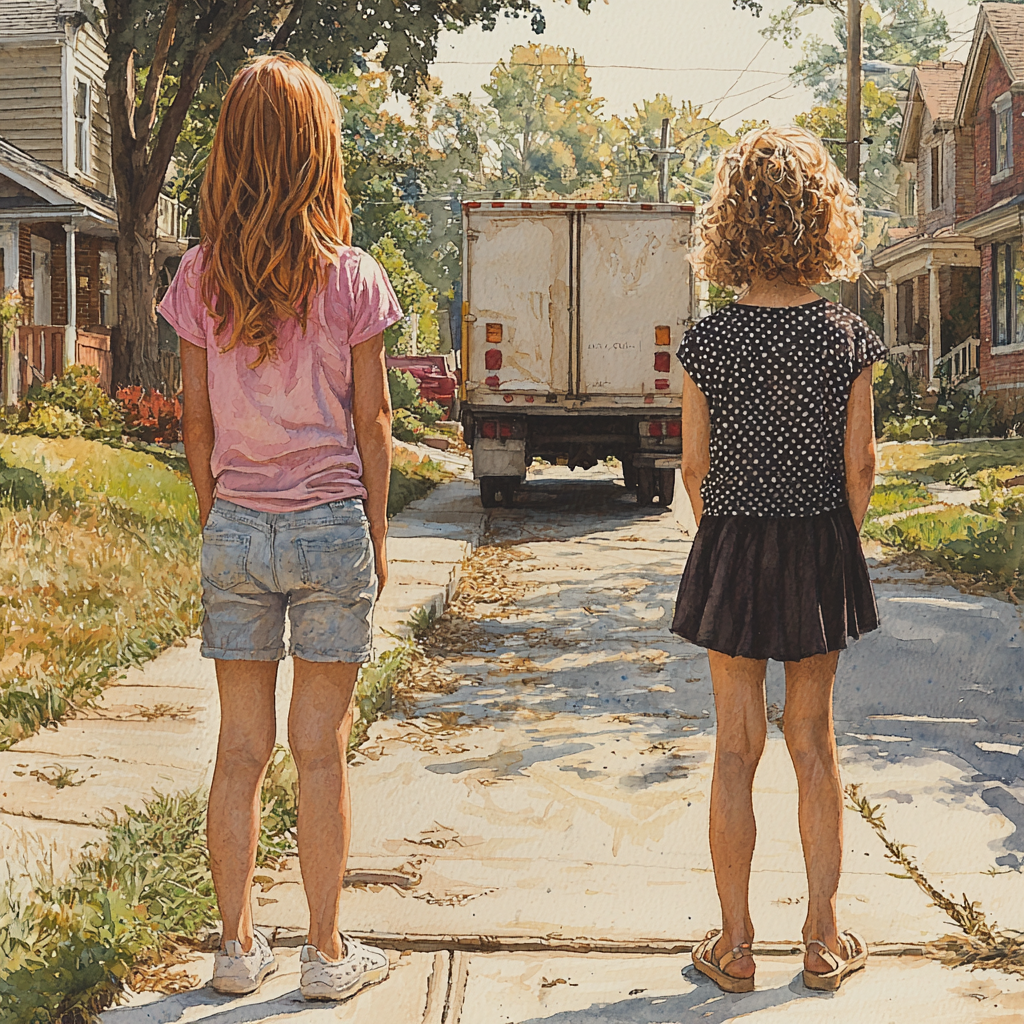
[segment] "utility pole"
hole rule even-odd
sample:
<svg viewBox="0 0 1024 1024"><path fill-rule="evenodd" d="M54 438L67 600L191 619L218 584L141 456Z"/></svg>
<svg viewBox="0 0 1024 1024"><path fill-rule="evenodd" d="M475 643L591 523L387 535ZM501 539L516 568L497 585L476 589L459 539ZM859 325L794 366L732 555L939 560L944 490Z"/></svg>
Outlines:
<svg viewBox="0 0 1024 1024"><path fill-rule="evenodd" d="M862 86L862 57L861 0L846 0L847 30L847 93L846 116L846 176L853 186L859 189L860 178ZM860 312L860 290L858 282L850 282L846 288L847 296L845 304L856 313Z"/></svg>
<svg viewBox="0 0 1024 1024"><path fill-rule="evenodd" d="M668 200L668 194L670 178L670 162L674 159L682 159L686 154L669 145L670 137L670 118L664 118L661 123L660 144L659 149L651 149L647 147L638 147L638 152L650 152L653 163L658 167L658 201L665 204Z"/></svg>
<svg viewBox="0 0 1024 1024"><path fill-rule="evenodd" d="M658 190L660 203L667 203L669 180L669 142L670 122L669 118L664 118L661 123L659 158L659 181Z"/></svg>

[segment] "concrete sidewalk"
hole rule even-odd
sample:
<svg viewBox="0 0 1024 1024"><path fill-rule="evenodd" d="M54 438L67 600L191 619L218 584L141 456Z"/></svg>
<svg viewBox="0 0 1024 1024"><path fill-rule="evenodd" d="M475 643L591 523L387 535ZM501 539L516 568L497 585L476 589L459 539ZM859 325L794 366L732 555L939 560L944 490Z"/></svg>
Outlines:
<svg viewBox="0 0 1024 1024"><path fill-rule="evenodd" d="M992 971L950 971L932 960L914 956L873 956L866 970L852 977L836 995L811 992L802 986L800 956L760 956L755 992L741 995L727 995L693 969L688 955L615 956L604 954L470 954L450 951L391 953L391 977L342 1004L315 1004L304 1001L298 990L297 949L277 947L281 968L257 995L235 999L218 995L207 986L167 998L143 993L130 1004L102 1013L103 1024L190 1024L199 1020L219 1024L262 1024L266 1022L341 1022L345 1024L588 1024L721 1024L741 1020L746 1024L773 1024L781 1019L796 1024L1019 1024L1024 1010L1024 980ZM212 956L189 966L205 982L212 972Z"/></svg>
<svg viewBox="0 0 1024 1024"><path fill-rule="evenodd" d="M213 662L200 657L198 638L172 648L141 668L128 670L120 680L106 689L96 705L57 728L41 732L0 753L0 853L14 874L32 874L44 863L60 876L80 854L84 844L102 837L102 819L127 807L139 808L156 793L171 793L209 786L219 727L218 703ZM375 650L378 655L409 633L408 621L420 608L442 610L457 586L461 565L481 541L487 519L475 497L477 487L464 476L441 485L391 519L389 546L391 578L375 614ZM278 683L278 736L284 740L292 675L291 659L283 661ZM448 456L453 469L465 471L466 460Z"/></svg>

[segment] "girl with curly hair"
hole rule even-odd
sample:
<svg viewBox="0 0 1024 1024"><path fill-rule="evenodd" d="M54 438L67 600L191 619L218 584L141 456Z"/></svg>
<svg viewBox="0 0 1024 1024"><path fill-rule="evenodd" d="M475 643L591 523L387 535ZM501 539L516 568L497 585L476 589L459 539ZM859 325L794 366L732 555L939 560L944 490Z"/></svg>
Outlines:
<svg viewBox="0 0 1024 1024"><path fill-rule="evenodd" d="M388 976L387 954L339 933L339 911L351 826L346 754L357 673L371 653L373 605L387 579L386 512L391 458L391 413L382 332L402 315L385 273L372 257L351 245L351 215L342 162L340 106L330 87L307 66L285 55L256 57L236 74L225 96L201 190L201 243L186 253L159 310L182 339L183 434L202 525L203 656L215 660L222 718L208 813L210 863L222 920L222 946L214 958L213 989L230 994L254 993L278 965L266 937L254 928L251 895L260 824L260 786L276 741L275 690L287 616L294 671L287 735L299 773L298 854L310 919L307 941L300 954L302 994L308 999L340 1000Z"/></svg>
<svg viewBox="0 0 1024 1024"><path fill-rule="evenodd" d="M842 850L842 795L832 715L832 694L838 656L848 641L878 627L877 611L859 538L875 475L871 365L886 353L880 339L851 311L816 296L810 286L838 279L855 280L860 270L861 212L857 199L816 136L795 127L752 130L722 155L694 257L699 274L718 284L742 290L740 300L698 322L684 337L678 354L685 371L683 399L683 478L699 527L681 582L672 630L708 651L716 704L717 732L710 814L710 845L724 924L694 950L694 966L728 992L754 989L753 936L747 891L755 839L751 784L766 740L765 673L768 658L786 663L785 738L798 778L799 820L809 891L805 929L804 983L813 989L836 990L847 975L865 965L868 948L858 935L837 929L836 904Z"/></svg>

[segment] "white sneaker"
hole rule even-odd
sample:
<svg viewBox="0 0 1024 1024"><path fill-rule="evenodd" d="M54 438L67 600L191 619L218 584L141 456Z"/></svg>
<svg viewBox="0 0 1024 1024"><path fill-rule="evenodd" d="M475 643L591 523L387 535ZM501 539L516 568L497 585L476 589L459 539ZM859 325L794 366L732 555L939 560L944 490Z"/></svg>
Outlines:
<svg viewBox="0 0 1024 1024"><path fill-rule="evenodd" d="M241 943L236 940L229 941L215 954L212 986L216 991L227 994L248 994L257 991L265 978L277 970L278 964L267 940L260 932L255 931L250 952L243 952Z"/></svg>
<svg viewBox="0 0 1024 1024"><path fill-rule="evenodd" d="M303 946L300 955L301 972L300 992L306 1000L342 1000L348 998L366 986L378 983L387 978L389 971L389 959L381 949L363 944L354 939L342 936L342 941L347 954L342 960L334 962L327 960L314 945L308 944Z"/></svg>

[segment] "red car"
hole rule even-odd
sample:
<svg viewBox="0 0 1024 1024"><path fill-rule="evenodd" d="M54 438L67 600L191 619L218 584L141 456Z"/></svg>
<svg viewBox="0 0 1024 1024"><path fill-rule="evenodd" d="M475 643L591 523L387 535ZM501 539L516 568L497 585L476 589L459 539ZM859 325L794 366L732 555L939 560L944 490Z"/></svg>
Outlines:
<svg viewBox="0 0 1024 1024"><path fill-rule="evenodd" d="M393 367L409 373L417 380L421 397L425 400L435 402L444 408L446 419L452 419L457 398L458 382L454 353L409 356L388 356L386 362L389 369Z"/></svg>

